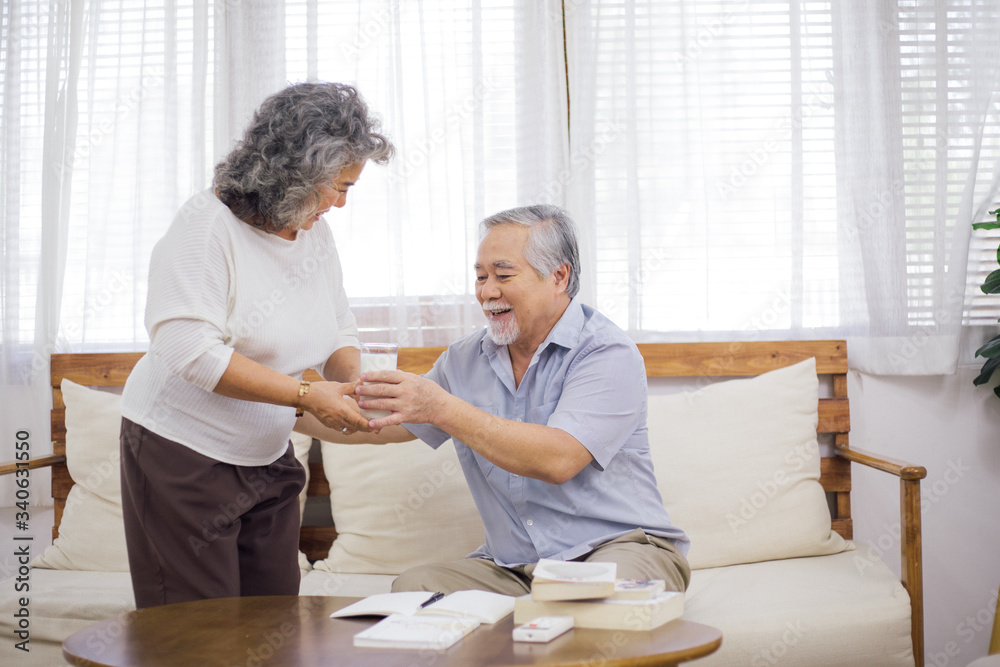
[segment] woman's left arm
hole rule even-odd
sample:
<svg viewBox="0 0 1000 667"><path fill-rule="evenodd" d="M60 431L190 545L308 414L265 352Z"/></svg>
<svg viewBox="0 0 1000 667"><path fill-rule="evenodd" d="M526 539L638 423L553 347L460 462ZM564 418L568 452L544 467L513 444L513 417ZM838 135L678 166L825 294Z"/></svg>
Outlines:
<svg viewBox="0 0 1000 667"><path fill-rule="evenodd" d="M321 382L312 384L305 396L300 395L300 381L264 366L234 351L226 369L213 391L222 395L233 398L301 408L315 415L318 420L328 427L353 431L369 431L368 420L361 415L355 401L343 397L352 393L355 387L354 383Z"/></svg>

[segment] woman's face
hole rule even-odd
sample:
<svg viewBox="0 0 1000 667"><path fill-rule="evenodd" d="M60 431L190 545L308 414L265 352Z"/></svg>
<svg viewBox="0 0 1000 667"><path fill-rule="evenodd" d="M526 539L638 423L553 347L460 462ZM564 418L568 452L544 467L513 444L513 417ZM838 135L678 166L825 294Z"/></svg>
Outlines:
<svg viewBox="0 0 1000 667"><path fill-rule="evenodd" d="M277 235L288 240L295 240L298 230L310 230L317 220L332 208L340 208L345 205L349 188L356 183L366 163L358 163L344 168L328 185L317 188L320 200L313 214L309 215L296 229L284 229Z"/></svg>

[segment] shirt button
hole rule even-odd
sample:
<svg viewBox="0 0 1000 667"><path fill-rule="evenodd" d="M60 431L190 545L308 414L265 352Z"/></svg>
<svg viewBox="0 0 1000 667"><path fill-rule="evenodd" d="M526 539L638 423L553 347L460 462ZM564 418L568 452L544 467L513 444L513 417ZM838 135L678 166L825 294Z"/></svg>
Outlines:
<svg viewBox="0 0 1000 667"><path fill-rule="evenodd" d="M526 523L528 526L532 526L533 524L533 520L529 519L526 522Z"/></svg>

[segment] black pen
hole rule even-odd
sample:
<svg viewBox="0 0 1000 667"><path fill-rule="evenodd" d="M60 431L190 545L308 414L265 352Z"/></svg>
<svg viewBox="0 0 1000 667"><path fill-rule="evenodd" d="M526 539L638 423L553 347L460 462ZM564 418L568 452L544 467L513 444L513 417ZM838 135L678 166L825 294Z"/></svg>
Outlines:
<svg viewBox="0 0 1000 667"><path fill-rule="evenodd" d="M421 609L426 607L443 598L444 594L440 592L436 592L429 598L420 605Z"/></svg>

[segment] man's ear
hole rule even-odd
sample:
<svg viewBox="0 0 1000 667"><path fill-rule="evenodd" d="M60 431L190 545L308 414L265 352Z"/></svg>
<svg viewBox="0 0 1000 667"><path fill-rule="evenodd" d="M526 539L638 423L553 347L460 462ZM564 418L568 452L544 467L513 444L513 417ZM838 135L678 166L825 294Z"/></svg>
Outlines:
<svg viewBox="0 0 1000 667"><path fill-rule="evenodd" d="M568 283L571 271L570 265L567 262L561 265L554 271L553 276L556 286L561 287L564 292L568 289Z"/></svg>

